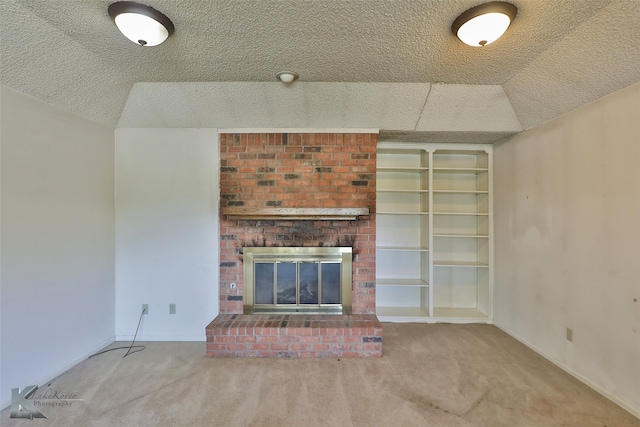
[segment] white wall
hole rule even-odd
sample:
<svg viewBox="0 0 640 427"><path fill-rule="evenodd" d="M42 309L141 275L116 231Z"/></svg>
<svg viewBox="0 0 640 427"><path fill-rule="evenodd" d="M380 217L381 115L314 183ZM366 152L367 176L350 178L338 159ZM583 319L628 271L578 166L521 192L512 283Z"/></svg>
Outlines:
<svg viewBox="0 0 640 427"><path fill-rule="evenodd" d="M640 417L640 82L500 144L494 149L495 297L495 324ZM566 328L573 329L573 343L566 340Z"/></svg>
<svg viewBox="0 0 640 427"><path fill-rule="evenodd" d="M205 340L205 327L219 313L218 290L218 131L211 129L116 129L116 335L118 340L132 340L141 312L141 304L149 304L149 314L144 316L138 334L137 340ZM176 303L176 314L169 314L169 303Z"/></svg>
<svg viewBox="0 0 640 427"><path fill-rule="evenodd" d="M9 404L12 388L39 385L53 378L114 339L115 286L114 275L114 134L112 129L97 125L4 86L1 90L1 247L0 302L1 322L0 402L3 407Z"/></svg>

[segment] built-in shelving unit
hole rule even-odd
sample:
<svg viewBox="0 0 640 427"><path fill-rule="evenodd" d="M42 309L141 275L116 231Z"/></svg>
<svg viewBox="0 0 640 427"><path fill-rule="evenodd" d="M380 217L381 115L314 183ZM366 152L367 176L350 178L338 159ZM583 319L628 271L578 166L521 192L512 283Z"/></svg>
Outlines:
<svg viewBox="0 0 640 427"><path fill-rule="evenodd" d="M453 322L492 321L492 289L491 146L386 142L379 144L377 156L377 269L377 315L383 321L448 321Z"/></svg>
<svg viewBox="0 0 640 427"><path fill-rule="evenodd" d="M385 307L377 307L378 316L383 315L385 310L390 314L401 312L414 316L428 316L430 299L429 280L429 191L429 153L423 149L409 149L379 148L377 155L377 204L376 208L377 236L376 258L377 270L377 299L385 302Z"/></svg>

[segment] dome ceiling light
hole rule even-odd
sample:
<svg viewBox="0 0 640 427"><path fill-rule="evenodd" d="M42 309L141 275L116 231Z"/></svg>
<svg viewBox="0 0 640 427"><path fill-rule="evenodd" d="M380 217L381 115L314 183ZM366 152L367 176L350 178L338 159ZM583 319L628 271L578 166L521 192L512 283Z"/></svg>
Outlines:
<svg viewBox="0 0 640 427"><path fill-rule="evenodd" d="M297 73L288 71L284 71L277 73L276 77L281 81L284 83L291 83L299 78L299 76Z"/></svg>
<svg viewBox="0 0 640 427"><path fill-rule="evenodd" d="M119 29L128 39L137 44L143 46L156 46L164 42L175 30L174 26L170 19L162 13L151 7L131 1L122 1L111 4L108 8L108 13Z"/></svg>
<svg viewBox="0 0 640 427"><path fill-rule="evenodd" d="M466 11L456 18L451 27L453 33L464 43L470 46L479 47L485 46L493 42L503 35L517 14L517 9L513 4L505 2L495 1L474 7Z"/></svg>

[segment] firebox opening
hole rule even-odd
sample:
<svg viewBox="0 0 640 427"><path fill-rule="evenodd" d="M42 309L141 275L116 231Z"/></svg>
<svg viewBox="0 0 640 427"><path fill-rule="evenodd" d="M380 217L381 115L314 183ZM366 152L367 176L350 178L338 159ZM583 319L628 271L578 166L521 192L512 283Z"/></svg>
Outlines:
<svg viewBox="0 0 640 427"><path fill-rule="evenodd" d="M244 310L245 314L260 313L285 314L351 314L352 273L352 248L348 247L245 247L243 251L244 257Z"/></svg>

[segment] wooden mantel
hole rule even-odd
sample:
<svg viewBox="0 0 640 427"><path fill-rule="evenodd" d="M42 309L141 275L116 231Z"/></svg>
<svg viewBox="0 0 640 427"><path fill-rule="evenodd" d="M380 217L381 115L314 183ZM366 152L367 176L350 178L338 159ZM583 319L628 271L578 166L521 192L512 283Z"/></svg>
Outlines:
<svg viewBox="0 0 640 427"><path fill-rule="evenodd" d="M236 207L221 207L221 213L229 218L247 220L355 220L360 216L369 214L369 208L258 208Z"/></svg>

